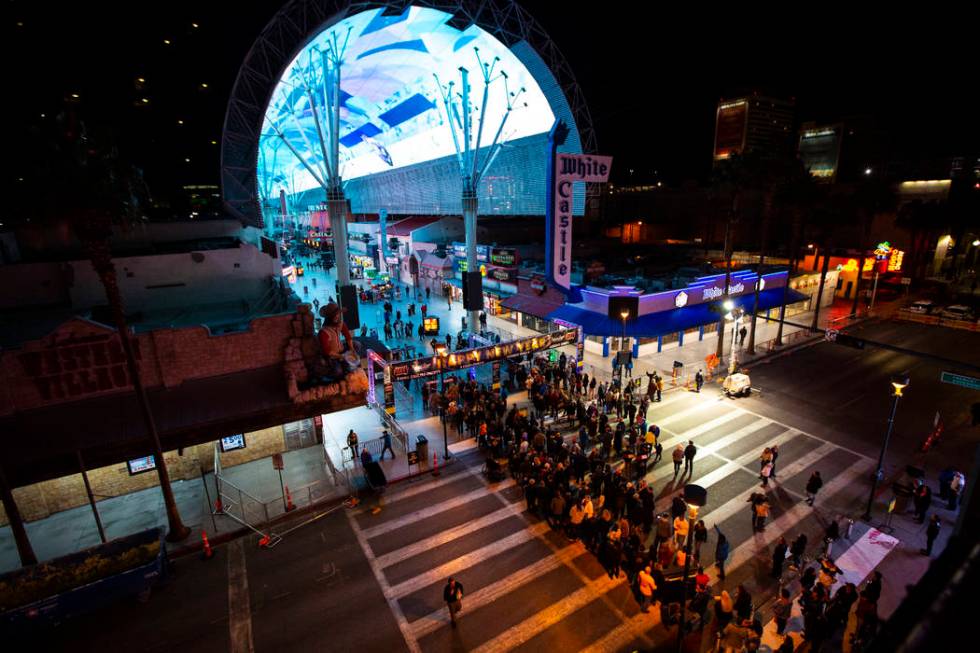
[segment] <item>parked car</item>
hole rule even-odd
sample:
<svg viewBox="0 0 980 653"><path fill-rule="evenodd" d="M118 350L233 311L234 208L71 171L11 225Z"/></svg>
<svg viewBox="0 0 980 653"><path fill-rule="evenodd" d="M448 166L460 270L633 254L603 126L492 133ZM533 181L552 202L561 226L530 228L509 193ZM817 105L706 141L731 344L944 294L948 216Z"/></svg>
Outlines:
<svg viewBox="0 0 980 653"><path fill-rule="evenodd" d="M975 317L971 309L964 305L951 305L943 309L940 313L940 317L952 320L973 321Z"/></svg>
<svg viewBox="0 0 980 653"><path fill-rule="evenodd" d="M936 307L935 303L930 300L918 300L909 305L908 310L911 312L921 314L931 314Z"/></svg>

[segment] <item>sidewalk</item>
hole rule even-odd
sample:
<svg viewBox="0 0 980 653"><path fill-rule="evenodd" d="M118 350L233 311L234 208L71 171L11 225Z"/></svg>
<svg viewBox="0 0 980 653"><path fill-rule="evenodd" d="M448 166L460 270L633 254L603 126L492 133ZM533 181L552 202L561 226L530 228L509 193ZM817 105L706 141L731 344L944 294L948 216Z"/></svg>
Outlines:
<svg viewBox="0 0 980 653"><path fill-rule="evenodd" d="M39 561L48 560L101 543L90 504L86 504L25 524L29 538ZM155 527L168 528L162 493L157 485L132 493L100 500L96 503L108 540ZM202 530L211 537L241 529L242 525L226 516L216 515L212 521L211 511L216 497L213 467L206 474L207 494L201 478L173 481L172 487L182 521L191 529L191 536L184 541L169 546L175 548L199 543ZM317 445L303 449L284 452L283 483L288 485L295 505L301 507L333 497L346 497L346 487L342 484L337 487L325 467L322 447ZM234 484L266 505L271 519L285 512L278 472L274 470L269 457L223 469L222 476L226 483L223 493L233 497L237 495ZM0 573L21 567L10 527L4 525L0 530Z"/></svg>

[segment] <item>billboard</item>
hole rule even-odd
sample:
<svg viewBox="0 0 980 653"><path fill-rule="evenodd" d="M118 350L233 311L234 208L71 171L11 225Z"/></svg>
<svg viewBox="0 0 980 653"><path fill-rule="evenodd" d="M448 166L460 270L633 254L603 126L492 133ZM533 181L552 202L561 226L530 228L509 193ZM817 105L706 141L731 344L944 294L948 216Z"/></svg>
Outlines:
<svg viewBox="0 0 980 653"><path fill-rule="evenodd" d="M801 130L798 149L801 160L812 176L823 179L834 179L838 168L841 142L841 125L834 125L825 127L811 127Z"/></svg>
<svg viewBox="0 0 980 653"><path fill-rule="evenodd" d="M726 159L733 154L741 153L744 147L747 128L748 104L744 99L730 102L724 102L719 105L716 116L716 127L714 151L714 160Z"/></svg>

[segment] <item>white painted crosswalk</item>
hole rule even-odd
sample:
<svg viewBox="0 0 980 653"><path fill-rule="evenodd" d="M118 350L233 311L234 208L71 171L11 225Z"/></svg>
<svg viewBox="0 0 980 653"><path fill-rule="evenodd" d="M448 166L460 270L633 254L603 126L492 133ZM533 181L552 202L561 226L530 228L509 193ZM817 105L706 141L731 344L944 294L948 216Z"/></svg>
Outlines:
<svg viewBox="0 0 980 653"><path fill-rule="evenodd" d="M392 488L377 517L365 512L352 513L349 520L410 651L444 651L458 649L494 653L521 648L596 651L619 651L656 644L656 637L666 637L669 631L658 627L659 612L638 613L623 576L611 580L585 548L527 514L514 479L488 484L475 466L443 477L403 488ZM706 523L723 525L733 532L727 574L769 557L770 545L820 511L803 502L801 477L817 466L825 465L822 497L829 499L854 486L862 487L873 461L789 426L713 398L676 393L676 398L655 405L656 421L661 427L665 450L693 439L698 448L693 481L708 489L710 503L701 510ZM749 534L747 501L752 492L761 491L757 478L759 452L751 443L762 442L796 454L780 457L779 476L767 489L779 498L782 510L763 532ZM441 589L449 576L457 577L466 589L459 627L452 629ZM650 469L646 478L657 490L673 479L669 460ZM737 532L743 512L745 528ZM472 451L473 446L467 446L456 453ZM708 572L715 583L716 569Z"/></svg>

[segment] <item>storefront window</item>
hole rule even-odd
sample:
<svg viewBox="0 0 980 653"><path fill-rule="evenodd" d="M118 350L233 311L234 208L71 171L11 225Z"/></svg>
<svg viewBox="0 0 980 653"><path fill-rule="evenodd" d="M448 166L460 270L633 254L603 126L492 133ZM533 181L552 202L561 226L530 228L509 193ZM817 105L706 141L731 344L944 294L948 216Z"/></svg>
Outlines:
<svg viewBox="0 0 980 653"><path fill-rule="evenodd" d="M678 332L671 332L673 333L663 334L662 339L663 345L666 345L670 343L674 343L678 341Z"/></svg>

